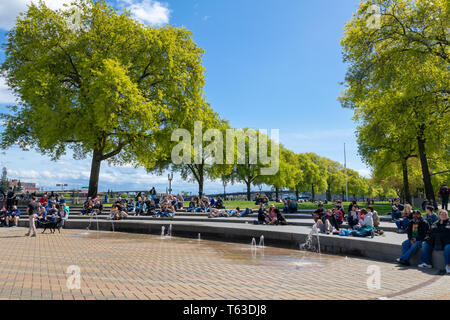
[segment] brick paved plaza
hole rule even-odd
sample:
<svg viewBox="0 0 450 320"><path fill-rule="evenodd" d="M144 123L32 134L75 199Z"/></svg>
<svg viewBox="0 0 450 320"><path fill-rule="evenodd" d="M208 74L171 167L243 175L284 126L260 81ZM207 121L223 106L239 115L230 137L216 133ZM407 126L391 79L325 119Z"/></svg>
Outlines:
<svg viewBox="0 0 450 320"><path fill-rule="evenodd" d="M362 259L311 253L269 247L253 250L249 245L180 238L163 239L152 235L98 232L88 233L82 230L62 230L61 234L38 234L37 238L24 238L25 228L0 228L0 236L2 244L2 254L0 262L0 298L5 299L217 299L387 299L450 299L450 277L436 275L436 270L424 271L413 268L403 268L393 264ZM81 272L81 289L69 290L66 284L69 275L66 271L69 265L79 265ZM367 268L370 264L378 266L381 271L381 288L377 290L367 288Z"/></svg>

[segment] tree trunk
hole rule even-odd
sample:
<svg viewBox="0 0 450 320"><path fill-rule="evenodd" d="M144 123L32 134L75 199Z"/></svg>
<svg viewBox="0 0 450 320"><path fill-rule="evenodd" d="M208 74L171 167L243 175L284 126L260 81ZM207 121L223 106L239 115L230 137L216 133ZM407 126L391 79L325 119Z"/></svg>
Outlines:
<svg viewBox="0 0 450 320"><path fill-rule="evenodd" d="M315 195L314 184L312 184L312 193L311 191L312 195L312 200L314 203L315 199Z"/></svg>
<svg viewBox="0 0 450 320"><path fill-rule="evenodd" d="M294 190L296 191L296 197L298 201L299 198L299 193L298 189Z"/></svg>
<svg viewBox="0 0 450 320"><path fill-rule="evenodd" d="M276 200L280 199L279 198L279 189L277 188L275 188L276 196Z"/></svg>
<svg viewBox="0 0 450 320"><path fill-rule="evenodd" d="M327 201L329 201L329 202L332 200L331 197L332 199L331 194L331 190L329 187L327 190Z"/></svg>
<svg viewBox="0 0 450 320"><path fill-rule="evenodd" d="M418 145L419 156L421 164L422 169L422 173L424 185L426 196L428 200L434 200L435 202L435 197L431 180L426 152L425 147L425 139L423 138L423 134L417 137Z"/></svg>
<svg viewBox="0 0 450 320"><path fill-rule="evenodd" d="M199 196L201 200L203 196L203 174L199 172L199 176L200 178L198 182L199 190Z"/></svg>
<svg viewBox="0 0 450 320"><path fill-rule="evenodd" d="M408 178L408 174L407 159L404 159L403 163L402 161L403 179L404 190L405 202L411 204L412 204L412 199L410 191L409 181Z"/></svg>
<svg viewBox="0 0 450 320"><path fill-rule="evenodd" d="M346 190L342 189L342 200L343 202L346 201L345 196L345 191Z"/></svg>
<svg viewBox="0 0 450 320"><path fill-rule="evenodd" d="M246 180L247 190L247 200L250 201L251 201L251 192L250 194L251 190L250 192L251 188L251 182L247 182Z"/></svg>
<svg viewBox="0 0 450 320"><path fill-rule="evenodd" d="M102 152L98 150L94 150L93 153L92 161L91 166L91 170L89 184L88 197L94 198L97 196L98 188L99 176L102 158Z"/></svg>

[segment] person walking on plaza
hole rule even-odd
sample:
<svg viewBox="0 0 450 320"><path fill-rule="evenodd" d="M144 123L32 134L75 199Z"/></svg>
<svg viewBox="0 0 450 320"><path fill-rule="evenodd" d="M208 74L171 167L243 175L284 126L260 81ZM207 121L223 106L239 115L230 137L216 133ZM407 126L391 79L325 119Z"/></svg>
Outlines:
<svg viewBox="0 0 450 320"><path fill-rule="evenodd" d="M442 209L447 210L448 210L448 204L450 192L450 188L444 183L441 187L439 191L439 195L441 196L442 202Z"/></svg>
<svg viewBox="0 0 450 320"><path fill-rule="evenodd" d="M37 214L39 209L39 205L40 204L36 203L36 199L33 195L27 208L27 212L29 216L29 231L24 235L27 236L36 237L36 226L35 222L38 215Z"/></svg>
<svg viewBox="0 0 450 320"><path fill-rule="evenodd" d="M431 227L423 243L420 256L420 263L418 267L423 268L431 268L433 267L431 262L432 258L432 250L443 251L445 263L445 272L450 275L450 223L448 213L445 209L441 209L439 213L439 221L435 222Z"/></svg>

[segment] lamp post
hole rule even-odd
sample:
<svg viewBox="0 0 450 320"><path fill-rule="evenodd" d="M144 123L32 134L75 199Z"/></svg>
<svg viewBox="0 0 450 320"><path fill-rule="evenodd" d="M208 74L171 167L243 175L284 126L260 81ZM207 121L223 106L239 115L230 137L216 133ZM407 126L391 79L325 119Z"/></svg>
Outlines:
<svg viewBox="0 0 450 320"><path fill-rule="evenodd" d="M346 153L345 142L344 144L344 164L345 176L346 192L346 199L343 201L348 201L348 186L347 175L346 158Z"/></svg>
<svg viewBox="0 0 450 320"><path fill-rule="evenodd" d="M169 173L168 175L169 185L168 194L171 194L172 192L172 183L171 185L173 178L173 173Z"/></svg>
<svg viewBox="0 0 450 320"><path fill-rule="evenodd" d="M224 189L224 200L225 202L226 195L226 191L227 181L226 180L222 180L222 184Z"/></svg>

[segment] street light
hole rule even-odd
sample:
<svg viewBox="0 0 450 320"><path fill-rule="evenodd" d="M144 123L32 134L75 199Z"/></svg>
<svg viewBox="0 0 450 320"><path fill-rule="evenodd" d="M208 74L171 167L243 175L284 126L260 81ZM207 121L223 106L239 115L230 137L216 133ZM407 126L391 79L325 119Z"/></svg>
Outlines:
<svg viewBox="0 0 450 320"><path fill-rule="evenodd" d="M173 178L173 173L169 173L168 175L169 185L168 194L171 194L172 192L172 185L171 185Z"/></svg>

